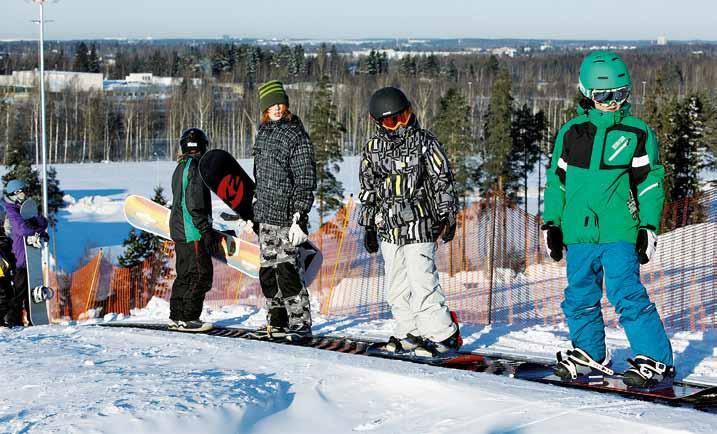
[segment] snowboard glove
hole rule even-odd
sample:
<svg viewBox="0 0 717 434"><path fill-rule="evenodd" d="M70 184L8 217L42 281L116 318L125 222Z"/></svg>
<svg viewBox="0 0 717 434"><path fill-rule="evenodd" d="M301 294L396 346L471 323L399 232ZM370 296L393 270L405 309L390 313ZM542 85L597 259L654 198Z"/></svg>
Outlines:
<svg viewBox="0 0 717 434"><path fill-rule="evenodd" d="M213 256L218 254L220 250L220 242L221 240L219 236L212 231L208 231L201 235L201 242L208 253Z"/></svg>
<svg viewBox="0 0 717 434"><path fill-rule="evenodd" d="M657 236L654 231L655 228L651 226L643 226L638 229L637 239L635 248L638 255L638 258L641 265L647 264L651 259L655 252L657 247Z"/></svg>
<svg viewBox="0 0 717 434"><path fill-rule="evenodd" d="M442 220L442 235L441 237L444 243L448 243L448 242L452 241L455 236L456 229L457 225L455 217L453 215L449 215Z"/></svg>
<svg viewBox="0 0 717 434"><path fill-rule="evenodd" d="M551 220L541 226L543 233L544 240L549 256L556 262L561 260L563 256L563 248L565 247L563 241L563 234L561 228L555 225Z"/></svg>
<svg viewBox="0 0 717 434"><path fill-rule="evenodd" d="M367 252L370 254L376 253L379 249L378 235L375 228L371 227L366 227L364 237L364 246Z"/></svg>
<svg viewBox="0 0 717 434"><path fill-rule="evenodd" d="M40 241L44 243L49 242L49 238L50 238L48 233L44 232L42 233L40 233L39 236Z"/></svg>
<svg viewBox="0 0 717 434"><path fill-rule="evenodd" d="M225 212L221 212L220 216L225 222L231 223L236 234L241 235L242 232L247 232L253 231L254 223L250 220L245 220L241 218L241 216Z"/></svg>
<svg viewBox="0 0 717 434"><path fill-rule="evenodd" d="M293 217L292 224L289 230L288 238L290 243L294 246L298 246L308 240L308 232L307 228L308 218L300 213L296 212Z"/></svg>

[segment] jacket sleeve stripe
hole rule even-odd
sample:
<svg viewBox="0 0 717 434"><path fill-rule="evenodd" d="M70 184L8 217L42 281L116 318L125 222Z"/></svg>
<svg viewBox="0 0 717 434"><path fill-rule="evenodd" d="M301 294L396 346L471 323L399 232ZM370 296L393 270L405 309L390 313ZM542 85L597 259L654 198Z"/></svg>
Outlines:
<svg viewBox="0 0 717 434"><path fill-rule="evenodd" d="M642 195L651 190L659 186L659 183L653 183L642 190L638 195L638 197L642 196Z"/></svg>
<svg viewBox="0 0 717 434"><path fill-rule="evenodd" d="M650 160L648 155L644 155L640 157L634 157L632 160L632 167L634 168L646 166L650 164Z"/></svg>

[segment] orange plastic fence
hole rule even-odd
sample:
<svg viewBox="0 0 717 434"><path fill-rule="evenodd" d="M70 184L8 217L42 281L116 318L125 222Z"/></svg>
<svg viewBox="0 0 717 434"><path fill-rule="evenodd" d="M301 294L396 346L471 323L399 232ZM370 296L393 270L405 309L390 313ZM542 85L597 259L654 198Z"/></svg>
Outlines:
<svg viewBox="0 0 717 434"><path fill-rule="evenodd" d="M476 324L498 323L555 324L564 320L560 305L566 284L564 262L556 263L546 257L542 246L538 218L512 205L499 194L466 207L459 217L459 226L454 241L448 244L438 243L438 265L440 280L451 308L457 311L462 322ZM717 190L711 190L696 198L665 206L663 217L663 226L656 257L641 270L643 281L670 331L701 330L717 327ZM357 225L358 205L351 198L333 219L310 237L321 249L325 258L319 274L309 289L313 303L318 302L324 315L360 315L376 319L391 315L385 296L383 262L380 255L368 255L363 248L363 229ZM54 276L59 292L52 305L53 318L81 318L101 315L109 312L131 314L132 309L144 307L153 296L169 299L173 274L174 259L172 243L166 243L163 251L139 266L127 269L113 266L100 254L71 275ZM265 305L258 282L216 261L213 288L207 295L206 303L214 309L229 304ZM603 299L603 312L606 324L618 326L618 318L611 306Z"/></svg>

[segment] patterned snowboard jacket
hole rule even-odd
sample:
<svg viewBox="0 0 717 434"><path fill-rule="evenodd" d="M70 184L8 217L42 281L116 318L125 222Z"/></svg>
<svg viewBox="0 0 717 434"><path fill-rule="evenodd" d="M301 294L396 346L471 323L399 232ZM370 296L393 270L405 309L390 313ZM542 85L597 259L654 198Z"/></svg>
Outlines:
<svg viewBox="0 0 717 434"><path fill-rule="evenodd" d="M362 208L359 224L366 227L375 227L381 240L400 245L435 241L444 219L457 215L458 203L449 162L442 145L432 133L421 128L415 120L401 135L389 135L381 129L368 141L363 152L360 170L361 191L359 197L362 203Z"/></svg>
<svg viewBox="0 0 717 434"><path fill-rule="evenodd" d="M284 119L260 125L253 148L254 162L255 195L254 212L256 222L286 227L291 225L293 215L297 212L306 217L312 207L316 185L316 165L314 155L314 148L298 116L293 115L291 120Z"/></svg>

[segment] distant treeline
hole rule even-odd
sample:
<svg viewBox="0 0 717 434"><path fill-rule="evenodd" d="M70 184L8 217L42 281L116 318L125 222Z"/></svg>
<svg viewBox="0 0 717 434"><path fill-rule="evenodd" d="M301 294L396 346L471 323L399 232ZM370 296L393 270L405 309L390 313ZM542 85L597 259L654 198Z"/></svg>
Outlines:
<svg viewBox="0 0 717 434"><path fill-rule="evenodd" d="M177 139L182 129L191 126L201 127L208 132L214 147L225 148L239 157L248 157L259 116L256 86L270 79L281 79L288 85L292 111L305 118L314 104L316 84L325 76L331 84L338 119L342 125L341 140L344 155L357 153L371 131L366 109L368 98L375 89L387 85L397 85L406 91L422 124L431 128L438 115L440 101L450 89L457 89L468 101L470 130L465 147L478 154L486 143L485 122L495 79L501 69L508 70L511 81L510 92L516 108L525 104L534 114L542 110L548 130L546 144L569 113L575 98L579 63L585 52L574 51L522 54L514 58L477 54L418 54L393 60L380 50L355 58L339 52L336 47L324 45L308 54L302 45L279 45L272 47L223 42L194 44L180 41L170 44L89 41L68 43L52 42L46 52L46 69L103 73L107 79L121 79L133 72L150 72L156 75L185 78L183 85L170 88L166 95L124 96L102 91L88 92L65 91L48 95L48 141L51 163L109 160L140 160L156 158L173 158L177 150ZM717 83L717 49L712 45L677 45L662 47L647 47L621 52L631 69L634 83L632 102L638 115L644 112L643 99L655 95L660 74L670 76L671 80L663 80L660 91L680 99L698 93L706 104L712 104ZM22 95L6 90L0 96L0 150L6 162L8 145L13 141L26 147L30 156L35 156L38 145L39 99L37 92ZM37 67L36 45L29 43L0 43L0 75Z"/></svg>

